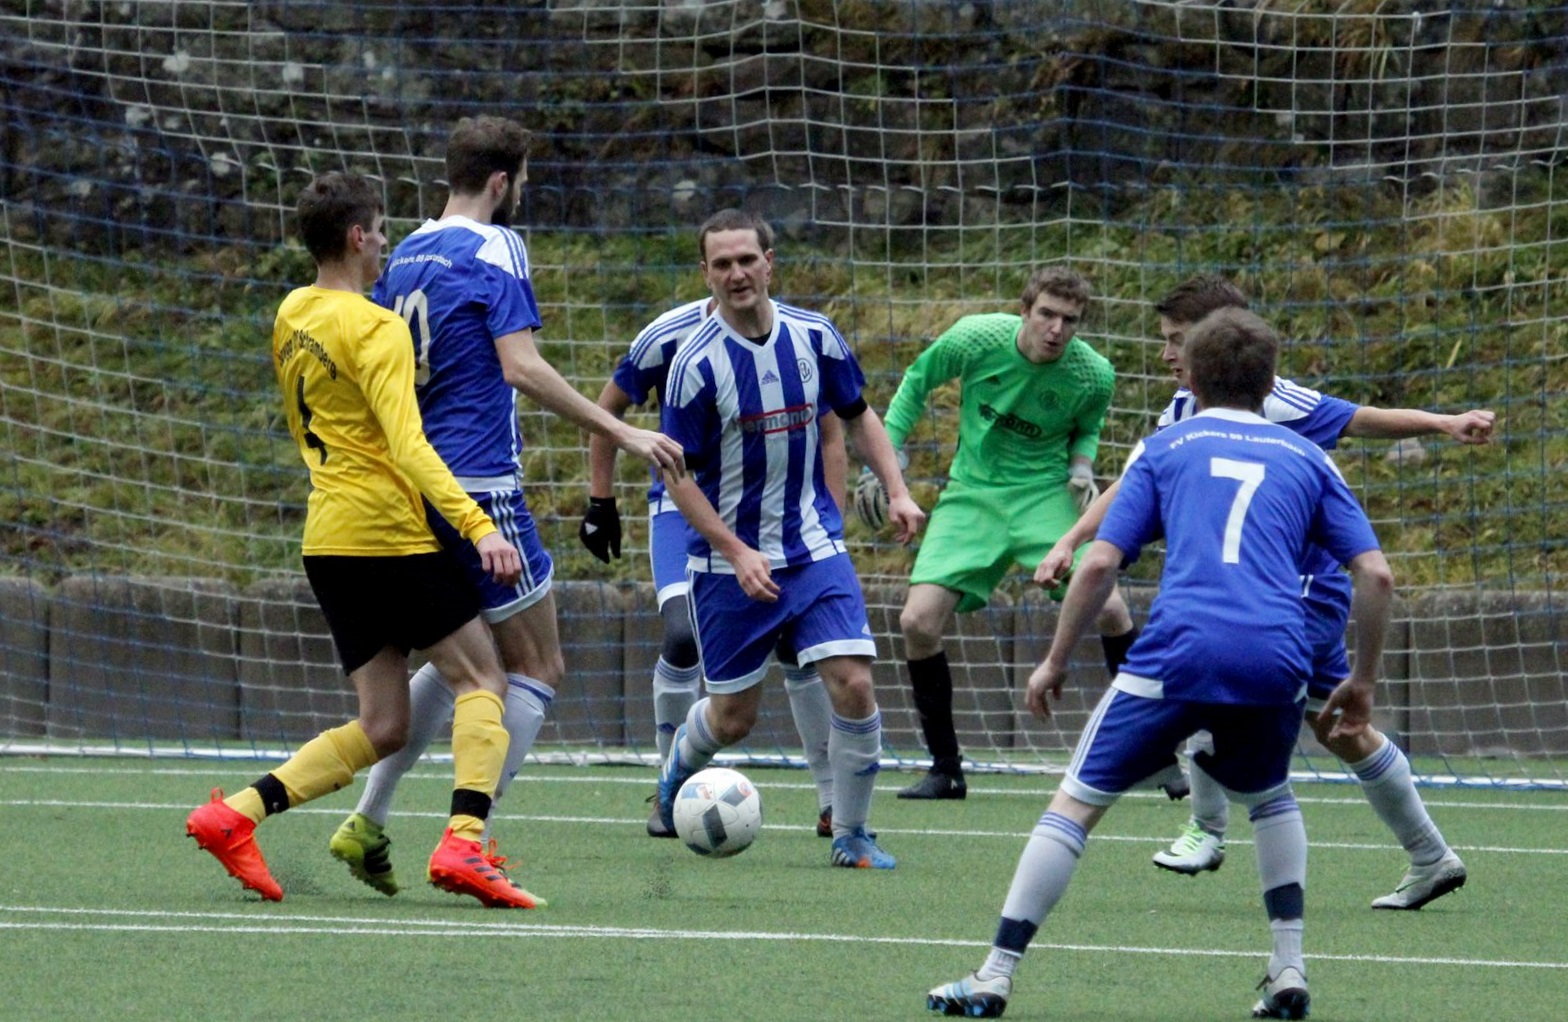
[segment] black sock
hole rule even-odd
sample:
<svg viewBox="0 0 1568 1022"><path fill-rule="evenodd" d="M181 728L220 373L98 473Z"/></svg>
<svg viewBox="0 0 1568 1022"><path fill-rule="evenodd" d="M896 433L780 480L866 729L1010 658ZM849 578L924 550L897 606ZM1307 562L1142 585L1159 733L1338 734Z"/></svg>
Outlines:
<svg viewBox="0 0 1568 1022"><path fill-rule="evenodd" d="M1125 662L1128 652L1140 633L1139 629L1135 626L1128 631L1118 636L1101 636L1106 664L1110 677L1114 679Z"/></svg>
<svg viewBox="0 0 1568 1022"><path fill-rule="evenodd" d="M270 772L257 780L252 786L261 797L264 808L268 816L283 812L290 808L290 802L285 786Z"/></svg>
<svg viewBox="0 0 1568 1022"><path fill-rule="evenodd" d="M907 663L917 711L928 750L933 758L933 771L955 776L961 773L959 750L953 717L952 678L944 650L928 658L911 660Z"/></svg>

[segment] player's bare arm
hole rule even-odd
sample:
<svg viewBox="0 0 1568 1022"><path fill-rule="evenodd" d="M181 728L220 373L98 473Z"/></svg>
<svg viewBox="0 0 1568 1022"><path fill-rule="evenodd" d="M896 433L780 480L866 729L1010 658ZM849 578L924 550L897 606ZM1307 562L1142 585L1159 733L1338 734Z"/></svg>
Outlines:
<svg viewBox="0 0 1568 1022"><path fill-rule="evenodd" d="M713 551L724 558L732 567L739 583L748 597L764 602L776 602L781 589L771 576L771 565L766 557L739 539L725 523L706 496L689 475L676 479L666 479L666 491L688 524L707 540Z"/></svg>
<svg viewBox="0 0 1568 1022"><path fill-rule="evenodd" d="M899 543L908 543L917 536L926 519L926 515L911 498L899 466L899 461L887 432L876 412L868 407L861 414L846 422L846 428L856 447L873 472L882 483L888 495L888 518L896 527L895 537Z"/></svg>
<svg viewBox="0 0 1568 1022"><path fill-rule="evenodd" d="M1417 409L1387 409L1363 405L1356 411L1343 431L1344 436L1371 439L1404 439L1443 433L1462 445L1480 445L1490 443L1495 425L1496 413L1482 408L1455 414L1440 414Z"/></svg>
<svg viewBox="0 0 1568 1022"><path fill-rule="evenodd" d="M685 473L681 445L662 434L633 427L582 395L551 366L538 351L531 330L520 330L497 338L495 342L506 382L539 405L590 432L604 436L620 449L640 458L669 477Z"/></svg>
<svg viewBox="0 0 1568 1022"><path fill-rule="evenodd" d="M1084 556L1064 596L1051 646L1045 658L1030 676L1026 693L1026 705L1037 718L1047 719L1051 716L1047 695L1059 700L1067 675L1073 649L1091 625L1115 587L1123 552L1109 541L1096 540Z"/></svg>
<svg viewBox="0 0 1568 1022"><path fill-rule="evenodd" d="M1370 725L1376 683L1379 676L1386 628L1388 623L1393 593L1393 577L1385 556L1379 549L1358 554L1348 565L1354 587L1351 608L1351 619L1355 624L1356 642L1351 675L1331 693L1313 725L1321 740L1358 735Z"/></svg>
<svg viewBox="0 0 1568 1022"><path fill-rule="evenodd" d="M841 511L847 510L848 453L846 448L844 423L835 413L824 412L818 420L820 445L825 481L830 494Z"/></svg>
<svg viewBox="0 0 1568 1022"><path fill-rule="evenodd" d="M1084 511L1072 528L1059 539L1043 559L1034 574L1034 582L1051 589L1060 584L1071 574L1074 554L1079 547L1093 539L1119 489L1120 477L1106 487Z"/></svg>

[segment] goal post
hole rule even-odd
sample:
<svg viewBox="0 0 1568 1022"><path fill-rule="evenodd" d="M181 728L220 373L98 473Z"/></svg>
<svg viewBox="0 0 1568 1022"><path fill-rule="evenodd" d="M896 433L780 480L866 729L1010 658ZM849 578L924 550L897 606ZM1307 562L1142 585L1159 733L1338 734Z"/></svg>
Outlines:
<svg viewBox="0 0 1568 1022"><path fill-rule="evenodd" d="M394 239L442 210L444 136L459 116L514 116L536 133L522 215L542 311L541 350L577 388L595 395L642 324L701 292L694 228L713 209L744 205L778 228L776 295L834 318L867 371L869 403L884 411L906 365L961 314L1013 310L1034 266L1068 264L1090 278L1096 295L1078 334L1115 364L1118 380L1095 471L1107 482L1171 396L1152 302L1192 273L1229 275L1286 340L1282 371L1298 382L1365 405L1498 413L1495 443L1466 448L1441 435L1397 442L1346 439L1333 456L1371 515L1400 587L1379 717L1431 782L1562 785L1568 780L1564 586L1568 443L1568 172L1562 130L1568 85L1568 15L1522 4L1319 1L1122 3L924 0L555 0L505 9L482 4L18 3L0 6L0 441L9 453L0 485L0 750L276 757L353 709L297 560L307 481L285 428L266 345L274 310L311 267L291 232L294 199L314 174L348 168L383 189ZM621 459L616 490L628 529L624 559L605 568L576 544L587 491L583 434L523 402L525 487L556 566L569 675L539 745L543 755L652 761L651 672L660 636L646 577L645 472ZM1079 647L1067 712L1048 726L1027 720L1020 691L1056 617L1019 567L984 611L961 616L949 635L961 745L981 768L1058 771L1106 678L1096 641ZM897 624L913 554L851 521L846 533L870 603L888 765L923 761ZM940 388L909 441L913 493L929 511L955 447L957 391ZM782 686L774 684L748 755L800 762ZM1159 574L1157 552L1127 572L1129 602L1144 615ZM1300 769L1334 777L1344 768L1308 741Z"/></svg>

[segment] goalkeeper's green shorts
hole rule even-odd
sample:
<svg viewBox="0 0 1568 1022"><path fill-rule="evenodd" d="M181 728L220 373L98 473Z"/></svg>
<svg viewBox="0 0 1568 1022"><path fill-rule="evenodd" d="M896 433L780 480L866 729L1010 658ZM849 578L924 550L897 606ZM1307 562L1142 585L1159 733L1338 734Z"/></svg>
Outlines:
<svg viewBox="0 0 1568 1022"><path fill-rule="evenodd" d="M1065 484L1046 489L978 487L950 482L932 510L910 578L910 584L934 584L960 593L957 613L973 612L986 606L994 590L1015 564L1032 573L1057 540L1077 522L1078 510ZM1051 598L1061 600L1066 584L1050 591ZM1084 547L1074 557L1081 557Z"/></svg>

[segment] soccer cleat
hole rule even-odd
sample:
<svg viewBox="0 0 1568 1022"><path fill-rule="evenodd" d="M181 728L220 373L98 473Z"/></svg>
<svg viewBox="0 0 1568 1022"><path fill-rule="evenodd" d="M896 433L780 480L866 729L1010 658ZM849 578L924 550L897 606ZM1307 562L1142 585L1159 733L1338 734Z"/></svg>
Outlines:
<svg viewBox="0 0 1568 1022"><path fill-rule="evenodd" d="M496 854L494 841L485 850L478 841L466 840L456 835L448 827L429 862L428 875L431 884L454 894L473 896L488 908L526 908L545 907L546 902L511 881L503 868L506 860Z"/></svg>
<svg viewBox="0 0 1568 1022"><path fill-rule="evenodd" d="M981 980L973 973L963 979L934 988L927 995L927 1008L946 1016L960 1016L972 1018L998 1018L1003 1014L1011 991L1011 980L1007 977L998 977L988 980Z"/></svg>
<svg viewBox="0 0 1568 1022"><path fill-rule="evenodd" d="M646 801L653 804L646 825L647 835L654 838L674 838L678 836L672 827L667 827L663 821L658 803L658 794L649 797Z"/></svg>
<svg viewBox="0 0 1568 1022"><path fill-rule="evenodd" d="M1182 833L1169 848L1153 854L1153 863L1160 868L1191 876L1204 871L1218 870L1225 860L1225 844L1223 839L1208 832L1194 822L1189 821Z"/></svg>
<svg viewBox="0 0 1568 1022"><path fill-rule="evenodd" d="M329 842L329 851L332 856L347 865L353 877L388 897L394 895L400 890L389 858L390 840L384 835L382 827L358 812L350 815L335 832Z"/></svg>
<svg viewBox="0 0 1568 1022"><path fill-rule="evenodd" d="M847 868L892 869L896 867L896 859L877 845L873 837L862 827L858 827L848 833L833 840L831 851L831 861L833 865Z"/></svg>
<svg viewBox="0 0 1568 1022"><path fill-rule="evenodd" d="M284 895L281 887L271 875L254 837L255 823L224 803L222 790L214 787L208 803L191 812L186 821L188 835L194 838L199 847L213 855L230 875L240 880L244 887L256 891L266 900L281 901Z"/></svg>
<svg viewBox="0 0 1568 1022"><path fill-rule="evenodd" d="M1263 979L1257 987L1264 991L1263 998L1252 1008L1251 1017L1256 1018L1298 1020L1307 1019L1310 1009L1310 1000L1305 976L1294 967L1284 967L1277 977Z"/></svg>
<svg viewBox="0 0 1568 1022"><path fill-rule="evenodd" d="M656 808L662 827L674 836L673 806L674 800L680 789L695 771L682 763L679 752L680 744L687 731L684 723L677 728L668 757L661 769L656 798Z"/></svg>
<svg viewBox="0 0 1568 1022"><path fill-rule="evenodd" d="M1464 886L1467 879L1467 870L1458 856L1450 850L1438 862L1425 866L1412 866L1392 894L1375 899L1371 904L1374 909L1418 910L1428 903Z"/></svg>
<svg viewBox="0 0 1568 1022"><path fill-rule="evenodd" d="M919 781L897 792L898 799L931 800L962 800L966 798L967 786L962 774L957 775L942 773L931 770Z"/></svg>
<svg viewBox="0 0 1568 1022"><path fill-rule="evenodd" d="M815 830L818 837L827 838L833 838L832 815L832 809L830 805L821 810L815 826Z"/></svg>

